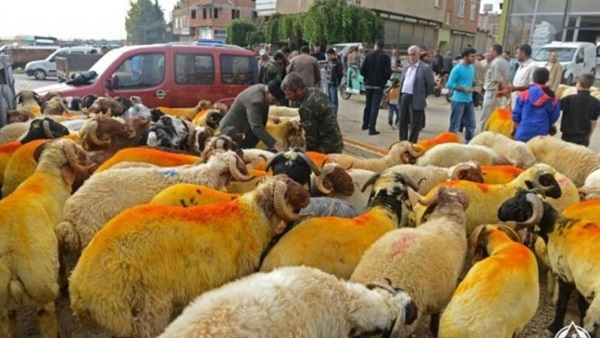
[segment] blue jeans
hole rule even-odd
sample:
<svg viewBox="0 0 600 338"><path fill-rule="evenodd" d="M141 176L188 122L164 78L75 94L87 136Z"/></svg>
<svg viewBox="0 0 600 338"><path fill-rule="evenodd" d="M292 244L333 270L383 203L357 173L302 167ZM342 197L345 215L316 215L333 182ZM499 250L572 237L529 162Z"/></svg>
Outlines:
<svg viewBox="0 0 600 338"><path fill-rule="evenodd" d="M395 125L399 124L399 108L397 103L396 102L392 103L391 100L388 104L388 125L392 126ZM394 121L394 115L395 117L395 124Z"/></svg>
<svg viewBox="0 0 600 338"><path fill-rule="evenodd" d="M362 129L369 129L370 133L376 131L376 126L379 109L380 104L383 97L383 88L366 88L366 98L365 107L363 113L363 120Z"/></svg>
<svg viewBox="0 0 600 338"><path fill-rule="evenodd" d="M465 129L465 140L467 143L473 138L476 126L476 121L473 103L471 102L460 102L452 101L451 105L451 109L450 124L449 131L457 134L462 121L464 125Z"/></svg>
<svg viewBox="0 0 600 338"><path fill-rule="evenodd" d="M332 103L334 114L337 115L338 109L338 87L337 85L333 83L329 83L328 86L328 96L331 103Z"/></svg>

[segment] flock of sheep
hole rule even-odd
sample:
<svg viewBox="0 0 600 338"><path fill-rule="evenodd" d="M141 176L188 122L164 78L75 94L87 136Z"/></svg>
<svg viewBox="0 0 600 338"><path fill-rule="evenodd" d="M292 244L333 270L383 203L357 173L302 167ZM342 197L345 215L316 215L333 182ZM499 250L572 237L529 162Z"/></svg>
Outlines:
<svg viewBox="0 0 600 338"><path fill-rule="evenodd" d="M42 337L70 336L58 324L54 303L62 292L68 293L72 312L83 325L93 325L117 337L362 337L366 336L409 337L426 322L436 337L512 337L519 334L536 313L539 299L538 262L547 265L557 312L547 329L554 334L563 327L569 295L576 290L582 326L593 335L600 325L600 156L590 150L552 137L537 137L524 144L491 130L478 135L468 144L461 144L458 136L447 132L415 144L405 141L393 143L385 157L364 160L347 154L321 154L303 150L302 128L295 109L273 108L266 129L289 150L276 154L263 149L239 149L235 142L244 136L235 130L217 130L227 107L200 100L196 108L145 107L139 98L106 97L64 98L52 92L42 98L30 90L19 93L18 109L9 114L10 124L0 129L0 321L3 337L18 337L16 311L26 308L36 308Z"/></svg>

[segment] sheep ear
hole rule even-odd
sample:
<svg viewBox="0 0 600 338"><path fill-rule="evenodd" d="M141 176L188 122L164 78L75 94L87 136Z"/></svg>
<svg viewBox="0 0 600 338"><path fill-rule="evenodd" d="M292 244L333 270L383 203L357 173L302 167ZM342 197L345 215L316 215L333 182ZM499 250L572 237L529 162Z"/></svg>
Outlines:
<svg viewBox="0 0 600 338"><path fill-rule="evenodd" d="M70 165L66 164L61 169L61 174L65 182L70 186L72 186L75 180L75 173L73 169L72 169Z"/></svg>

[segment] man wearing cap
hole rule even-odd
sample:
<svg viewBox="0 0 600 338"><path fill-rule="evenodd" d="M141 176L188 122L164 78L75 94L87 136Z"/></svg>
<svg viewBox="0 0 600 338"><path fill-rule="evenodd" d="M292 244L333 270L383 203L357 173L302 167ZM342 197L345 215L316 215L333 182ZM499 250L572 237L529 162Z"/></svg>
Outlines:
<svg viewBox="0 0 600 338"><path fill-rule="evenodd" d="M221 120L219 128L222 130L226 127L233 127L245 136L243 140L237 144L243 149L254 148L260 140L270 149L281 151L285 150L282 144L278 142L266 131L265 127L267 122L269 107L285 99L285 95L282 90L280 80L272 80L268 85L262 84L258 84L251 86L243 91L237 96L225 117Z"/></svg>
<svg viewBox="0 0 600 338"><path fill-rule="evenodd" d="M290 73L284 79L281 85L287 99L293 102L299 102L299 114L301 122L305 135L306 150L310 151L314 151L326 154L333 153L341 153L343 148L343 141L341 131L339 127L335 113L327 95L317 88L311 87L306 87L301 77L296 73Z"/></svg>

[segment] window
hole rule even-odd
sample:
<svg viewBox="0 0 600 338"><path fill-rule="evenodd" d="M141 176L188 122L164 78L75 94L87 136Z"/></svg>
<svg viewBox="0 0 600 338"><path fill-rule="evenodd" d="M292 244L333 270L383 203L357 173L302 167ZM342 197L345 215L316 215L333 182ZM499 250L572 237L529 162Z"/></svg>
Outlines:
<svg viewBox="0 0 600 338"><path fill-rule="evenodd" d="M232 19L239 19L240 17L240 10L238 9L232 9L231 12Z"/></svg>
<svg viewBox="0 0 600 338"><path fill-rule="evenodd" d="M434 0L434 6L440 8L442 7L442 0Z"/></svg>
<svg viewBox="0 0 600 338"><path fill-rule="evenodd" d="M577 64L582 63L584 63L584 50L583 48L578 51L576 61Z"/></svg>
<svg viewBox="0 0 600 338"><path fill-rule="evenodd" d="M213 12L214 12L213 18L218 18L218 8L213 8Z"/></svg>
<svg viewBox="0 0 600 338"><path fill-rule="evenodd" d="M112 85L119 89L128 88L147 88L159 85L164 81L165 76L165 59L163 53L158 53L154 54L140 54L132 56L119 65L114 74L117 81Z"/></svg>
<svg viewBox="0 0 600 338"><path fill-rule="evenodd" d="M214 64L212 55L192 54L175 54L175 80L177 84L214 84Z"/></svg>
<svg viewBox="0 0 600 338"><path fill-rule="evenodd" d="M191 17L192 19L196 19L196 11L197 10L193 9L191 11Z"/></svg>
<svg viewBox="0 0 600 338"><path fill-rule="evenodd" d="M221 72L221 80L224 85L247 84L255 84L258 76L258 67L256 59L254 57L248 56L226 55L224 54L220 56Z"/></svg>
<svg viewBox="0 0 600 338"><path fill-rule="evenodd" d="M459 0L458 2L458 6L457 17L462 18L464 18L465 8L465 0Z"/></svg>
<svg viewBox="0 0 600 338"><path fill-rule="evenodd" d="M203 8L203 19L207 19L207 8Z"/></svg>
<svg viewBox="0 0 600 338"><path fill-rule="evenodd" d="M473 21L475 21L477 6L476 4L470 4L470 8L469 19Z"/></svg>
<svg viewBox="0 0 600 338"><path fill-rule="evenodd" d="M494 36L498 36L499 34L499 26L497 25L493 25L492 28L492 35Z"/></svg>
<svg viewBox="0 0 600 338"><path fill-rule="evenodd" d="M452 12L448 10L446 11L445 20L445 24L449 25L451 21Z"/></svg>

